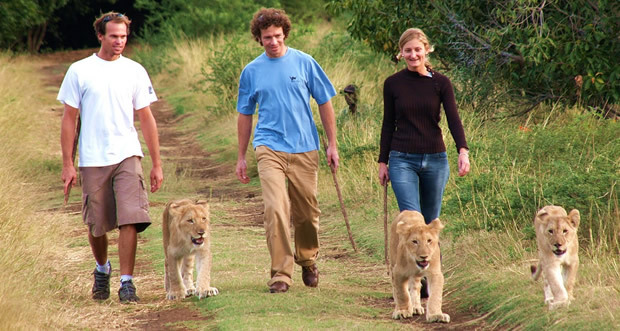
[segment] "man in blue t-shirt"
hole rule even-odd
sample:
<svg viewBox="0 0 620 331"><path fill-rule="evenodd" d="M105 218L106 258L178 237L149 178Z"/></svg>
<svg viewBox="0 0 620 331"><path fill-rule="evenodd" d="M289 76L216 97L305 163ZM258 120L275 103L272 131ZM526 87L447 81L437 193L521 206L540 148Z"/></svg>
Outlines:
<svg viewBox="0 0 620 331"><path fill-rule="evenodd" d="M246 153L252 131L252 118L258 105L258 122L255 129L253 143L263 195L265 213L264 222L271 261L271 278L268 283L271 294L286 292L291 284L294 262L302 267L302 278L305 286L314 287L318 286L319 272L316 264L319 248L319 211L317 195L319 137L310 105L311 96L318 102L321 120L328 139L327 162L335 171L338 167L339 158L337 149L334 113L330 99L336 95L336 91L320 66L311 56L283 44L291 29L291 23L284 11L276 9L260 9L251 20L251 31L255 39L266 51L248 64L241 73L237 106L238 116L238 159L236 169L237 179L245 184L250 182L247 172ZM295 251L291 249L289 224L292 219L294 227Z"/></svg>

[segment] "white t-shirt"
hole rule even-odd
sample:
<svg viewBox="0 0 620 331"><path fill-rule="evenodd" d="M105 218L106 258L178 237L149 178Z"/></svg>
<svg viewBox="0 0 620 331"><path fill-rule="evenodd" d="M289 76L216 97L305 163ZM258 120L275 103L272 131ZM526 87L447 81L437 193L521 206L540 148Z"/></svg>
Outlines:
<svg viewBox="0 0 620 331"><path fill-rule="evenodd" d="M157 99L147 72L140 64L121 55L116 61L105 61L94 54L89 57L73 63L69 68L64 78L58 94L57 99L65 104L80 110L81 122L81 131L79 141L79 167L97 167L117 164L128 157L135 156L143 157L142 151L134 121L134 111L148 106Z"/></svg>

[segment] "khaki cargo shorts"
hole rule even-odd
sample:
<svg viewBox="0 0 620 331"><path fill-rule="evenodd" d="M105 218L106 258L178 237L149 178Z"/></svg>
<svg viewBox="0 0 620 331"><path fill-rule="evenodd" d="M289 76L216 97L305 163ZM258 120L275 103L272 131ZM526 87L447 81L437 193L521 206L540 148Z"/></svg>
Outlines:
<svg viewBox="0 0 620 331"><path fill-rule="evenodd" d="M84 223L88 226L91 233L94 237L99 237L114 229L124 225L135 224L137 232L143 232L151 223L148 213L148 198L141 163L141 157L134 156L126 159L118 164L101 167L80 167L80 172L83 192L82 201L82 215Z"/></svg>

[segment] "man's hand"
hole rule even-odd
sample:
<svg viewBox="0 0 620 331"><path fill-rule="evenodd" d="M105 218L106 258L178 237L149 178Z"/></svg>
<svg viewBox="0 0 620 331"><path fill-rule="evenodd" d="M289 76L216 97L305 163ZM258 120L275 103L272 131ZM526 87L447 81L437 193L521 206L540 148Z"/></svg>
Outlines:
<svg viewBox="0 0 620 331"><path fill-rule="evenodd" d="M238 179L241 183L246 184L250 182L250 178L247 175L247 164L245 159L240 159L237 161L236 170L236 175Z"/></svg>
<svg viewBox="0 0 620 331"><path fill-rule="evenodd" d="M328 165L330 166L333 172L337 172L337 170L339 166L339 157L337 149L335 146L328 146L326 152L326 156Z"/></svg>
<svg viewBox="0 0 620 331"><path fill-rule="evenodd" d="M74 187L77 178L77 174L76 169L72 166L67 166L62 168L61 180L63 181L64 185L64 191L65 197L67 197L69 193L70 189Z"/></svg>
<svg viewBox="0 0 620 331"><path fill-rule="evenodd" d="M153 193L157 191L161 188L163 181L163 170L161 166L156 166L151 169L150 178L151 193Z"/></svg>

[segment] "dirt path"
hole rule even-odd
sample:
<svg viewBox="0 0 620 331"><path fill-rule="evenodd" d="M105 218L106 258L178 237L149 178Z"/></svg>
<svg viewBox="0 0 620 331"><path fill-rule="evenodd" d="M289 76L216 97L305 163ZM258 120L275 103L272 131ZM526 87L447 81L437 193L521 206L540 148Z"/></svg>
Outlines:
<svg viewBox="0 0 620 331"><path fill-rule="evenodd" d="M183 117L176 116L166 100L162 99L151 106L158 125L163 162L173 162L178 164L177 173L201 184L195 194L215 199L240 202L226 212L234 216L237 226L251 226L262 227L262 203L259 192L254 191L250 188L240 190L238 185L233 185L236 180L231 166L214 163L211 159L211 155L199 145L192 132L182 132L177 127ZM77 304L86 306L85 310L94 315L102 314L112 318L111 328L154 330L164 330L169 329L168 323L175 324L174 330L183 330L182 325L175 322L207 320L211 318L197 311L192 301L171 302L164 299L163 278L150 261L139 254L136 269L140 279L140 291L143 303L128 308L115 302L102 305L91 301L88 293L81 293L76 300L83 300ZM91 54L95 50L85 50L51 54L44 57L50 63L42 68L46 81L50 87L59 87L68 64ZM473 330L481 327L480 323L472 323L476 318L475 314L467 314L457 313L456 307L450 307L450 300L445 300L445 311L449 311L453 322L448 325L431 325L424 323L422 317L400 322L415 328L439 330L448 329ZM384 267L377 268L368 265L342 251L333 239L322 240L322 259L340 259L360 272L384 272ZM386 312L382 318L388 319L393 306L392 299L370 301L365 304L379 307ZM76 192L68 208L58 208L64 212L78 214L81 206ZM73 282L84 288L83 282L92 282L91 277L82 268L74 271L81 275ZM75 259L83 259L87 261L90 253L87 247L82 247L78 253L72 253ZM71 236L86 238L85 227L71 232ZM60 105L55 113L58 117L63 113ZM146 239L140 239L139 248L145 244ZM115 236L111 235L111 245L115 245ZM381 286L385 287L385 283L382 279ZM228 224L220 226L235 226ZM112 298L117 299L113 293Z"/></svg>

